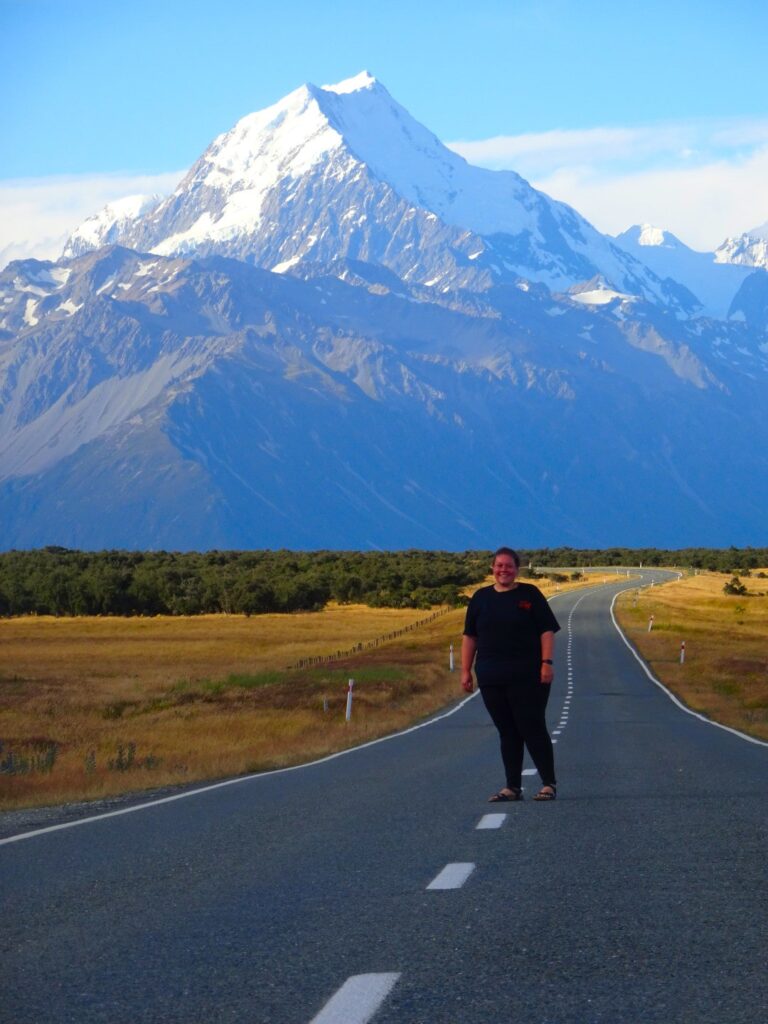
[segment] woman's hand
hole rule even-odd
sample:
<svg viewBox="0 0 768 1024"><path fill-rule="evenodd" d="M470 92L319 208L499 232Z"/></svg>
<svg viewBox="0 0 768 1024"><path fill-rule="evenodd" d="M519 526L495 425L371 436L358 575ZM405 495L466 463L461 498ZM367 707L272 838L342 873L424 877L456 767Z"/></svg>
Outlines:
<svg viewBox="0 0 768 1024"><path fill-rule="evenodd" d="M471 635L464 634L462 638L461 659L461 685L463 690L468 693L472 693L474 689L474 682L472 672L472 666L474 662L477 646L477 639Z"/></svg>
<svg viewBox="0 0 768 1024"><path fill-rule="evenodd" d="M540 681L542 685L549 685L553 682L554 674L552 660L554 657L554 631L545 631L541 636L541 670Z"/></svg>

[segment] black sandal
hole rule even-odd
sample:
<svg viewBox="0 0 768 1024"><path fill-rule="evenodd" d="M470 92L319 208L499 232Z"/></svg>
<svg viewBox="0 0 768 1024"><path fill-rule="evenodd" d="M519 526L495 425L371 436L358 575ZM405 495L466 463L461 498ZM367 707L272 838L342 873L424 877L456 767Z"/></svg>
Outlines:
<svg viewBox="0 0 768 1024"><path fill-rule="evenodd" d="M552 801L556 799L556 786L552 784L545 784L537 794L532 798L536 801L543 802Z"/></svg>
<svg viewBox="0 0 768 1024"><path fill-rule="evenodd" d="M488 802L513 802L522 801L524 798L522 789L507 787L509 792L500 791L490 797Z"/></svg>

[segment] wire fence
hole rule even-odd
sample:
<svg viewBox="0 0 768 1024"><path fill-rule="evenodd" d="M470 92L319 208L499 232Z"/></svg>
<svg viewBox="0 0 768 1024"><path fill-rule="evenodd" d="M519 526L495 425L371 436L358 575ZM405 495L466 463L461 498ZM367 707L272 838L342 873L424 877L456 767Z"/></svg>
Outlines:
<svg viewBox="0 0 768 1024"><path fill-rule="evenodd" d="M399 629L390 632L374 639L359 643L345 650L339 650L333 653L306 657L301 659L288 668L293 669L300 669L327 664L364 651L376 648L383 644L431 623L443 616L453 609L447 606L434 612L428 616Z"/></svg>

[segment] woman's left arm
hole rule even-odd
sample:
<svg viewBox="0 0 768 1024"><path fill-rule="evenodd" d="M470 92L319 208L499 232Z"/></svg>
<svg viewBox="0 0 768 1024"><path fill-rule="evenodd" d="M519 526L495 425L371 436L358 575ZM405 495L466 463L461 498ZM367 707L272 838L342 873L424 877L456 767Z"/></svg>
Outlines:
<svg viewBox="0 0 768 1024"><path fill-rule="evenodd" d="M542 684L548 685L552 683L554 676L553 665L546 662L553 661L554 647L554 631L546 631L541 634L541 659L542 659L540 680Z"/></svg>

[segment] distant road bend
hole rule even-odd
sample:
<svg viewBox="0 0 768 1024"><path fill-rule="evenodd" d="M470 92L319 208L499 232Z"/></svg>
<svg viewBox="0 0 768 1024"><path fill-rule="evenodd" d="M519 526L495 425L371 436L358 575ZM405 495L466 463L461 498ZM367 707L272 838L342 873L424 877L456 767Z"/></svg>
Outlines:
<svg viewBox="0 0 768 1024"><path fill-rule="evenodd" d="M237 1024L451 1024L761 1024L768 1019L768 974L765 955L768 746L715 726L683 710L654 683L613 625L610 605L616 593L638 583L619 577L609 583L552 598L560 621L551 709L560 787L556 803L489 806L486 798L501 784L496 734L475 696L420 727L316 764L205 788L121 814L0 839L0 872L3 900L0 1019L5 1024L194 1024L213 1021ZM642 582L665 578L661 570L646 570ZM526 779L529 797L539 780Z"/></svg>

